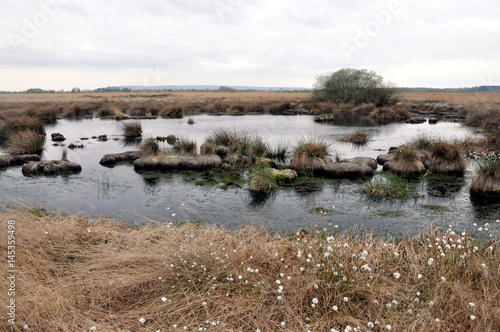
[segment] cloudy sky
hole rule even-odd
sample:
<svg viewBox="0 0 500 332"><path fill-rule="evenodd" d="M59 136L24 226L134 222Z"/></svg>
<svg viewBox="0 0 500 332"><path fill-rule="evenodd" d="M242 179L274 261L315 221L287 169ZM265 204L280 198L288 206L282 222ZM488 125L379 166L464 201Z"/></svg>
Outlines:
<svg viewBox="0 0 500 332"><path fill-rule="evenodd" d="M90 89L114 85L192 85L197 84L291 87L311 87L317 75L347 67L373 70L400 86L456 87L482 85L500 85L500 7L497 0L464 1L460 0L383 0L308 0L134 0L2 0L0 16L0 90L17 91L35 87L60 90L75 87Z"/></svg>

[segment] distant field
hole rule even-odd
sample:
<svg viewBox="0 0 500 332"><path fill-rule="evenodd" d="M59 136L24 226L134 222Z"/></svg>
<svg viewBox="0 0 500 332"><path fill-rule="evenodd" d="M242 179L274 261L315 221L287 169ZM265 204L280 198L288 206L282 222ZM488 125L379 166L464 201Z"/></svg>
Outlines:
<svg viewBox="0 0 500 332"><path fill-rule="evenodd" d="M479 104L485 104L500 105L500 93L459 93L427 92L405 92L400 94L401 98L405 100L424 101L439 101L448 103L453 104L458 104L469 105L478 103Z"/></svg>
<svg viewBox="0 0 500 332"><path fill-rule="evenodd" d="M0 94L0 103L9 102L68 102L77 101L81 102L90 101L143 101L147 100L152 101L193 101L214 102L224 100L243 103L260 101L261 102L271 101L288 102L297 102L309 100L313 92L279 92L257 91L239 91L235 92L219 91L178 91L176 92L120 92L98 93L81 93L75 94L71 93L35 94ZM436 101L454 104L470 105L477 104L500 105L500 93L458 93L426 92L404 92L399 95L403 101L413 101L417 102Z"/></svg>
<svg viewBox="0 0 500 332"><path fill-rule="evenodd" d="M76 94L70 93L36 94L0 94L0 102L33 102L56 101L68 102L73 101L101 101L105 100L122 101L136 101L145 100L168 101L194 101L198 100L212 102L227 99L240 102L271 101L296 101L307 100L312 96L311 92L278 92L256 91L240 91L236 92L218 91L185 91L181 92L120 92L98 93L80 93Z"/></svg>

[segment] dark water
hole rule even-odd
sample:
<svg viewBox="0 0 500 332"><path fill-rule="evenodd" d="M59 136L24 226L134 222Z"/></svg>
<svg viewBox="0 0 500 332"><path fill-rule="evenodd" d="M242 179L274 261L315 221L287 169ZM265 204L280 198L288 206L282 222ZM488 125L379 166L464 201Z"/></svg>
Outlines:
<svg viewBox="0 0 500 332"><path fill-rule="evenodd" d="M337 224L339 231L349 230L370 231L400 238L406 234L414 234L431 223L441 227L452 225L455 230L477 233L477 228L498 218L500 207L498 203L472 203L469 197L469 187L474 165L470 165L465 177L424 178L416 183L420 198L405 200L389 200L371 199L357 192L364 183L347 180L316 180L281 188L271 195L255 197L248 190L246 184L223 189L217 185L198 186L196 182L198 176L188 172L157 173L153 172L137 174L130 163L110 168L102 167L98 162L104 154L137 149L122 142L118 121L93 119L78 121L61 120L54 126L46 128L47 134L60 131L66 138L66 146L85 137L107 134L110 140L101 143L95 140L82 141L84 149L67 150L67 158L82 165L83 171L79 175L31 178L22 176L20 167L0 169L1 204L16 203L33 207L62 210L72 213L83 212L90 215L102 215L120 218L129 223L141 224L153 220L178 222L188 220L219 223L231 228L250 223L259 225L271 230L294 231L316 225L321 228L333 229ZM194 117L195 125L187 125L187 119L142 120L143 130L154 136L164 136L171 134L196 140L200 144L216 128L246 129L263 137L272 145L282 141L293 145L302 136L312 135L333 140L332 155L338 154L343 158L359 156L375 157L387 151L389 147L403 143L423 133L445 138L459 138L472 134L469 129L455 123L422 124L418 125L398 124L375 126L366 120L347 118L330 125L314 123L312 116L212 116L203 115ZM335 140L339 137L351 132L358 127L363 127L372 137L373 141L366 147L359 149ZM55 147L47 141L43 159L60 159L65 147ZM311 214L310 211L319 207L332 211L327 215Z"/></svg>

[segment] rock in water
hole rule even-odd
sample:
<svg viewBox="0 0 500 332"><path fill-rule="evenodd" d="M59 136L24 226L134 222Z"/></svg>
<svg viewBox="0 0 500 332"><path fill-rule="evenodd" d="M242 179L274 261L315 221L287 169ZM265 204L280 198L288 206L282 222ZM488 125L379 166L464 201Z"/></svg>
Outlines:
<svg viewBox="0 0 500 332"><path fill-rule="evenodd" d="M82 169L81 165L62 159L63 160L41 161L33 161L29 162L22 167L22 171L23 175L28 176L51 175L72 174L76 174L80 173Z"/></svg>

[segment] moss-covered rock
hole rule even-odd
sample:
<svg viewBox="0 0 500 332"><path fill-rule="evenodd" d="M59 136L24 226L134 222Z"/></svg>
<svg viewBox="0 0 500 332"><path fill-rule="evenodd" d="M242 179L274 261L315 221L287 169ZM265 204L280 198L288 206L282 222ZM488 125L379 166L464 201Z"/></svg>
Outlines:
<svg viewBox="0 0 500 332"><path fill-rule="evenodd" d="M285 184L290 183L294 181L298 178L298 176L297 172L291 169L281 170L276 169L272 169L271 171L278 184Z"/></svg>

